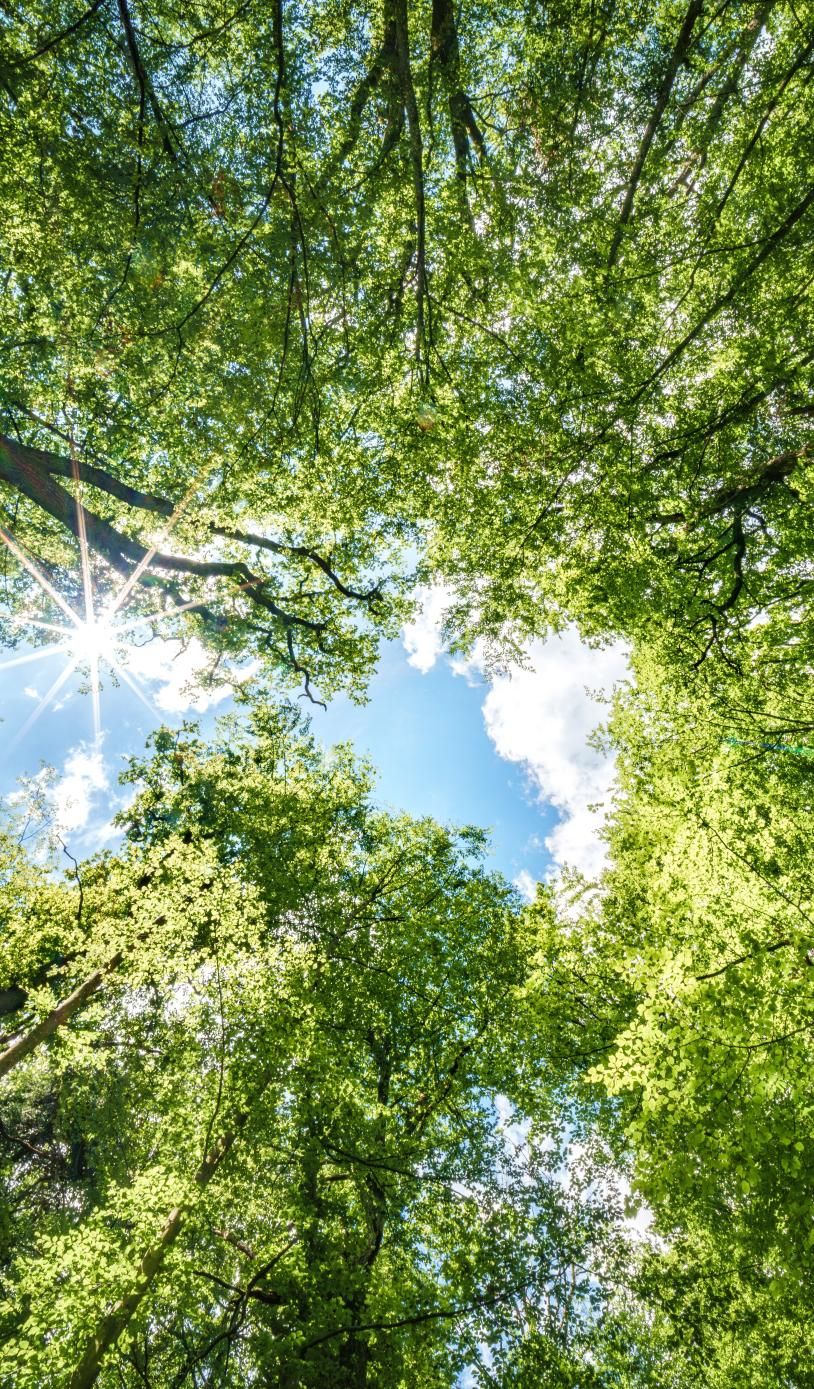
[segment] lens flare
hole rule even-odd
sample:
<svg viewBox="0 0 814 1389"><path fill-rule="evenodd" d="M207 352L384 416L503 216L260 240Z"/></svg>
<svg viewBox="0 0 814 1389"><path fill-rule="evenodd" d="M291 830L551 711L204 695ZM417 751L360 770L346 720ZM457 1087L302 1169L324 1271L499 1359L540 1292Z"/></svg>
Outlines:
<svg viewBox="0 0 814 1389"><path fill-rule="evenodd" d="M93 617L90 621L83 622L68 634L68 646L77 662L83 664L98 664L101 659L113 659L117 636L116 630L105 619Z"/></svg>
<svg viewBox="0 0 814 1389"><path fill-rule="evenodd" d="M132 634L136 628L155 625L182 612L195 610L206 605L200 600L176 603L147 616L123 618L123 613L137 585L158 553L159 538L151 545L122 585L105 611L95 612L93 580L82 495L81 471L72 439L71 452L73 477L76 487L76 535L79 543L84 611L84 618L75 612L19 542L4 526L0 525L0 540L34 581L45 597L67 620L67 626L42 620L32 614L10 619L22 628L31 627L54 634L53 644L0 664L0 670L26 664L50 655L61 654L65 660L64 668L11 744L5 750L6 755L36 723L77 668L89 670L95 744L101 743L100 666L104 665L131 690L159 721L161 716L147 697L135 672L127 670L120 660L133 645ZM163 529L159 540L165 542L201 487L217 466L216 458L197 475L184 497L174 508Z"/></svg>
<svg viewBox="0 0 814 1389"><path fill-rule="evenodd" d="M124 655L131 644L127 618L113 623L113 610L95 612L93 589L84 536L79 537L83 552L83 590L85 614L84 619L75 613L10 533L0 526L0 538L38 585L41 591L68 619L66 625L43 621L29 614L11 620L20 628L32 627L53 634L55 640L50 644L0 664L0 669L8 669L60 654L66 664L15 737L4 750L6 756L17 746L51 705L74 672L85 670L89 675L89 691L91 695L95 747L100 747L102 737L100 668L104 666L129 687L157 718L157 713L137 683L120 663L119 654Z"/></svg>

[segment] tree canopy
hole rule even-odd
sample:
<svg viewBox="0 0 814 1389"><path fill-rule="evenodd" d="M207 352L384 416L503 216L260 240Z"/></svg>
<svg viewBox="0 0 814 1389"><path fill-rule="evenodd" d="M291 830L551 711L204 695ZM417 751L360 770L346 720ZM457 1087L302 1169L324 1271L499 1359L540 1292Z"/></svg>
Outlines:
<svg viewBox="0 0 814 1389"><path fill-rule="evenodd" d="M4 981L18 990L17 1037L3 1051L3 1385L143 1384L450 1385L467 1364L489 1365L483 1346L516 1342L518 1316L536 1328L551 1360L568 1360L592 1299L590 1261L610 1258L600 1239L619 1217L595 1200L576 1171L568 1191L557 1178L567 1142L562 1113L539 1099L532 1014L522 1004L535 946L534 921L523 916L513 889L482 869L482 835L384 815L370 801L368 773L343 753L326 762L279 712L259 710L250 735L233 727L210 749L192 731L158 735L152 757L129 770L140 792L126 814L127 848L82 864L67 881L34 883L24 862L9 870L4 912L25 915L31 947L5 966Z"/></svg>
<svg viewBox="0 0 814 1389"><path fill-rule="evenodd" d="M812 302L814 15L808 0L588 0L510 5L446 0L191 0L9 0L0 7L0 521L3 643L43 642L57 620L93 600L163 633L199 632L213 655L259 663L251 717L206 746L194 729L162 734L132 770L126 845L58 876L9 822L0 841L3 1327L5 1384L421 1386L644 1386L801 1389L812 1382L811 869ZM617 694L606 737L620 772L602 878L543 888L530 909L480 863L483 836L377 810L369 771L344 750L327 759L268 691L278 681L316 699L343 689L362 699L381 639L397 633L421 583L445 587L448 641L504 659L570 622L592 641L626 640L632 681ZM655 1236L636 1238L621 1207L629 1185Z"/></svg>
<svg viewBox="0 0 814 1389"><path fill-rule="evenodd" d="M4 259L2 405L7 427L0 465L8 528L65 590L79 582L75 540L84 529L100 578L134 583L145 612L191 603L215 647L259 649L280 672L359 686L373 658L376 632L393 630L403 580L417 553L456 589L458 637L529 635L571 617L592 634L656 632L687 665L738 666L743 634L761 616L764 648L808 640L797 628L809 578L808 426L810 417L811 22L793 5L610 4L505 6L296 4L173 6L9 6L2 36ZM30 581L7 555L7 596L25 601Z"/></svg>
<svg viewBox="0 0 814 1389"><path fill-rule="evenodd" d="M646 1301L665 1318L675 1354L687 1354L699 1381L718 1386L811 1383L812 1128L811 1052L812 892L809 845L814 749L756 739L732 721L727 728L698 697L679 700L651 660L637 663L635 686L619 697L611 727L620 769L619 803L609 832L611 861L600 895L587 893L577 914L557 920L546 911L538 997L550 1053L559 1058L634 1166L634 1187L654 1212L665 1247L642 1273Z"/></svg>

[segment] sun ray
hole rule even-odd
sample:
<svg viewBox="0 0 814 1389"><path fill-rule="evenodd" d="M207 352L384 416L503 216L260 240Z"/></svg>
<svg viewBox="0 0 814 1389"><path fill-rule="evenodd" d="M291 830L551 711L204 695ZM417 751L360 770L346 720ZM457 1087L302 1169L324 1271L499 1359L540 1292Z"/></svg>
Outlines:
<svg viewBox="0 0 814 1389"><path fill-rule="evenodd" d="M163 717L141 687L141 683L115 655L116 647L128 648L130 632L185 612L206 607L207 599L196 599L132 619L122 612L134 588L217 464L216 459L197 476L161 530L160 534L112 599L97 613L79 467L72 442L72 471L76 489L76 528L80 554L85 618L79 616L53 586L34 560L29 557L11 533L0 525L0 538L44 593L69 620L70 626L62 626L33 617L19 616L11 620L20 627L30 626L54 634L63 640L0 664L0 670L12 669L62 652L67 663L6 750L16 747L51 705L59 692L78 667L88 670L95 746L101 745L102 732L100 671L103 663L125 684L157 721Z"/></svg>
<svg viewBox="0 0 814 1389"><path fill-rule="evenodd" d="M158 610L151 614L133 619L121 624L122 629L131 630L168 617L173 617L180 613L206 607L212 599L203 599L199 600L193 600L164 609ZM255 580L249 580L234 586L233 593L255 586Z"/></svg>
<svg viewBox="0 0 814 1389"><path fill-rule="evenodd" d="M92 709L94 736L94 747L98 751L101 745L101 702L100 693L99 662L98 655L94 655L90 664Z"/></svg>
<svg viewBox="0 0 814 1389"><path fill-rule="evenodd" d="M122 679L141 702L150 712L152 716L160 722L163 717L143 692L136 681L125 667L114 657L110 656L108 660L116 675Z"/></svg>
<svg viewBox="0 0 814 1389"><path fill-rule="evenodd" d="M24 618L13 618L10 620L17 625L23 627L30 626L35 628L69 637L72 630L57 624L45 622L31 617Z"/></svg>
<svg viewBox="0 0 814 1389"><path fill-rule="evenodd" d="M157 622L184 612L189 611L206 606L210 600L204 599L202 600L194 600L165 609L158 610L148 615L137 618L123 625L129 630L145 626L152 622Z"/></svg>
<svg viewBox="0 0 814 1389"><path fill-rule="evenodd" d="M73 673L78 663L78 658L72 658L40 701L37 707L25 722L13 740L7 746L4 751L4 758L8 756L20 743L50 705L62 687Z"/></svg>
<svg viewBox="0 0 814 1389"><path fill-rule="evenodd" d="M81 620L73 611L67 603L42 573L37 566L24 552L12 536L4 527L0 526L0 538L23 566L36 581L42 589L75 625L81 625Z"/></svg>
<svg viewBox="0 0 814 1389"><path fill-rule="evenodd" d="M79 542L85 609L85 622L91 625L94 621L93 595L89 553L88 549L84 507L82 501L82 488L78 464L75 454L75 443L71 436L71 464L74 481L76 485L76 509L78 538Z"/></svg>
<svg viewBox="0 0 814 1389"><path fill-rule="evenodd" d="M66 646L62 643L39 648L34 651L0 663L0 671L6 670L21 666L66 651Z"/></svg>

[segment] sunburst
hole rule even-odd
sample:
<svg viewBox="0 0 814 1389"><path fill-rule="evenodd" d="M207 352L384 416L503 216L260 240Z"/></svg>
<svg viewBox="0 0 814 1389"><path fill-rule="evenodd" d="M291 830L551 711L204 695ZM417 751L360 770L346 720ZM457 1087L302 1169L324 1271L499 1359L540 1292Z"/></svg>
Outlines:
<svg viewBox="0 0 814 1389"><path fill-rule="evenodd" d="M127 614L126 607L141 577L158 552L159 542L154 543L108 603L97 608L81 496L81 479L74 459L74 479L77 490L77 536L80 552L84 613L77 613L52 584L39 566L5 527L0 526L0 539L66 621L62 623L45 621L31 613L12 619L21 628L33 628L53 635L55 640L35 650L0 663L0 672L30 664L50 656L63 655L64 666L6 750L6 756L23 739L51 705L77 669L88 670L93 716L94 746L99 749L102 734L100 671L104 665L140 700L157 720L161 717L139 681L126 667L127 651L133 648L132 635L135 630L201 606L199 602L176 604L146 616ZM168 519L161 536L162 543L181 517L202 482L199 476ZM208 475L213 465L203 471Z"/></svg>
<svg viewBox="0 0 814 1389"><path fill-rule="evenodd" d="M83 568L84 614L77 613L52 586L47 578L9 532L0 526L0 538L23 566L47 598L54 602L67 619L64 623L47 622L28 613L12 620L19 628L32 628L50 634L55 639L33 651L0 663L0 671L29 665L49 657L62 656L63 664L61 670L5 751L10 752L33 728L77 670L86 670L89 675L89 691L92 703L94 744L98 748L101 741L101 673L104 666L135 693L157 718L157 712L124 663L134 627L170 614L157 613L146 619L136 620L126 614L115 613L113 604L97 609L89 563Z"/></svg>

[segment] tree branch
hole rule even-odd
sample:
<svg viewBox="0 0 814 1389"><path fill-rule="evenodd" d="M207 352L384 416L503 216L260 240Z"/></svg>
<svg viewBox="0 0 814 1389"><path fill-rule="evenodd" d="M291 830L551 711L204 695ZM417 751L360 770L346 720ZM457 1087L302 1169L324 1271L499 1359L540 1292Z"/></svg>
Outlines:
<svg viewBox="0 0 814 1389"><path fill-rule="evenodd" d="M141 104L146 99L151 108L162 138L162 144L166 152L173 162L177 162L178 152L170 136L170 132L176 138L171 126L164 115L151 81L142 61L128 7L127 0L118 0L118 9L126 40L131 63L139 85Z"/></svg>
<svg viewBox="0 0 814 1389"><path fill-rule="evenodd" d="M762 6L747 24L744 35L738 47L736 59L718 93L705 123L698 150L699 162L694 168L694 174L699 173L704 167L711 142L717 130L727 102L736 92L743 71L764 28L768 17L777 0L766 0Z"/></svg>
<svg viewBox="0 0 814 1389"><path fill-rule="evenodd" d="M242 560L202 560L150 550L89 509L54 480L54 476L74 476L72 460L48 453L0 435L0 478L27 497L81 541L83 533L90 547L105 559L123 578L130 579L135 569L143 565L139 583L158 582L155 570L202 578L224 578L232 581L257 606L268 612L281 624L286 634L287 662L295 673L303 675L306 695L314 702L310 687L310 672L298 659L293 647L292 629L301 629L319 637L328 628L328 620L313 620L282 608L266 590L268 577L256 573ZM288 545L262 536L209 525L207 533L307 561L323 572L336 590L349 599L374 607L382 592L378 584L365 592L344 584L328 560L307 546ZM136 508L171 518L174 512L173 503L122 484L105 470L86 463L77 463L79 479ZM203 620L216 628L222 627L224 620L204 604L196 605Z"/></svg>
<svg viewBox="0 0 814 1389"><path fill-rule="evenodd" d="M390 5L385 3L383 19L383 39L365 75L358 84L350 104L345 137L333 159L329 162L323 181L329 178L345 161L353 151L359 139L363 114L370 99L383 79L394 77L397 67L397 52L395 19ZM392 127L398 126L398 115L394 120L392 92L388 116L388 127L384 138L383 153L387 154L395 142L392 136Z"/></svg>
<svg viewBox="0 0 814 1389"><path fill-rule="evenodd" d="M212 534L253 546L267 549L278 554L289 554L310 560L326 575L337 590L346 597L372 605L380 595L380 584L366 591L356 590L344 584L325 559L316 552L306 547L286 544L252 533L212 526Z"/></svg>
<svg viewBox="0 0 814 1389"><path fill-rule="evenodd" d="M769 955L792 944L791 939L785 939L756 951L750 952L735 958L713 971L695 976L696 981L703 982L720 976L731 968L763 955Z"/></svg>
<svg viewBox="0 0 814 1389"><path fill-rule="evenodd" d="M416 223L416 264L417 272L416 295L416 354L419 364L425 347L426 330L425 323L425 308L427 300L426 247L426 217L422 138L418 105L413 82L410 58L407 0L393 0L396 29L397 56L402 95L407 121ZM426 357L426 373L429 374L429 352Z"/></svg>
<svg viewBox="0 0 814 1389"><path fill-rule="evenodd" d="M774 252L814 203L814 184L802 199L793 207L784 220L765 241L761 249L734 278L726 292L715 299L694 326L667 355L656 369L638 388L627 403L631 406L638 404L647 391L670 369L684 352L721 311L729 306L747 281Z"/></svg>
<svg viewBox="0 0 814 1389"><path fill-rule="evenodd" d="M486 148L484 137L477 123L470 99L461 84L460 67L460 51L453 0L433 0L431 26L431 60L438 60L446 89L458 177L465 181L470 154L470 140L474 143L481 158L485 158Z"/></svg>
<svg viewBox="0 0 814 1389"><path fill-rule="evenodd" d="M48 474L70 478L76 478L136 508L149 511L169 517L173 510L173 504L167 500L131 487L118 479L106 470L81 460L57 455L28 445L22 446L4 436L0 436L0 448L10 445L19 449L24 448Z"/></svg>
<svg viewBox="0 0 814 1389"><path fill-rule="evenodd" d="M668 102L681 63L685 60L692 40L693 30L702 9L703 0L691 0L677 40L669 59L652 112L644 131L629 179L622 207L608 256L607 271L612 270L617 258L625 228L632 215L635 196L649 151Z"/></svg>
<svg viewBox="0 0 814 1389"><path fill-rule="evenodd" d="M131 1288L114 1306L110 1312L102 1316L85 1342L81 1356L68 1383L68 1389L92 1389L101 1370L104 1357L124 1332L158 1273L168 1252L180 1233L188 1202L172 1208L156 1241L144 1252ZM224 1134L215 1146L203 1159L194 1176L194 1182L201 1188L206 1188L234 1144L240 1129L248 1119L248 1111L238 1115L232 1130Z"/></svg>
<svg viewBox="0 0 814 1389"><path fill-rule="evenodd" d="M481 1308L495 1305L516 1295L528 1285L521 1285L476 1299L469 1303L452 1308L434 1309L423 1312L417 1312L394 1320L363 1323L335 1328L307 1342L303 1348L304 1352L337 1337L367 1331L396 1329L438 1319L452 1319L466 1315Z"/></svg>
<svg viewBox="0 0 814 1389"><path fill-rule="evenodd" d="M8 66L12 68L23 66L50 51L57 46L66 38L77 32L84 23L101 9L106 0L94 0L93 4L72 24L68 26L28 54L22 57L9 61Z"/></svg>

